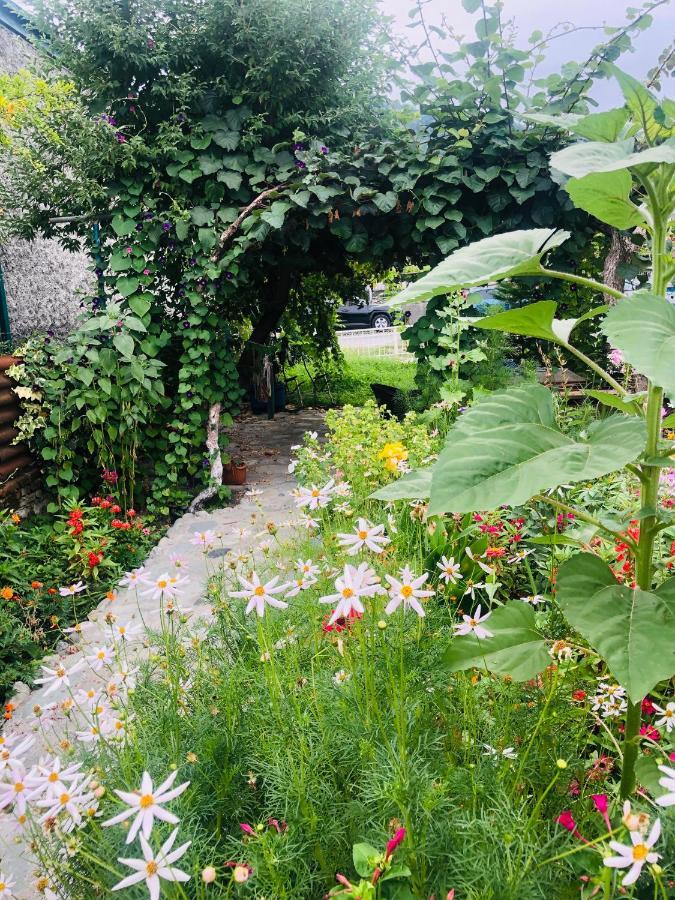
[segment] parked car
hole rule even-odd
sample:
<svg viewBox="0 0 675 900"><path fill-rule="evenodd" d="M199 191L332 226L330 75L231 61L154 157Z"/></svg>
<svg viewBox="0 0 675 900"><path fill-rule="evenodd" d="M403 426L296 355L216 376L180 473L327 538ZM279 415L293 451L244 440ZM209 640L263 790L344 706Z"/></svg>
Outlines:
<svg viewBox="0 0 675 900"><path fill-rule="evenodd" d="M390 327L394 320L394 312L390 307L374 298L354 298L346 301L344 305L338 307L337 312L340 326L344 328L360 329L373 328L380 330Z"/></svg>

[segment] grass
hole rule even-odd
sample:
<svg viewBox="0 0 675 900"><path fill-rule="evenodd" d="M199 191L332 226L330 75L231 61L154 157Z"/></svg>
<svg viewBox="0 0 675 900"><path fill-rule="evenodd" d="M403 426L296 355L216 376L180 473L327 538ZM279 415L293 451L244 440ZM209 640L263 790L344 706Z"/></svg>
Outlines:
<svg viewBox="0 0 675 900"><path fill-rule="evenodd" d="M328 371L332 399L327 390L319 390L314 400L311 383L303 366L297 366L289 371L289 375L299 376L304 403L314 403L324 407L341 406L347 404L360 405L374 398L370 385L376 383L391 385L405 392L415 390L416 363L403 361L399 359L383 357L369 357L352 354L345 354L343 367L332 366ZM287 399L291 402L297 400L294 395Z"/></svg>

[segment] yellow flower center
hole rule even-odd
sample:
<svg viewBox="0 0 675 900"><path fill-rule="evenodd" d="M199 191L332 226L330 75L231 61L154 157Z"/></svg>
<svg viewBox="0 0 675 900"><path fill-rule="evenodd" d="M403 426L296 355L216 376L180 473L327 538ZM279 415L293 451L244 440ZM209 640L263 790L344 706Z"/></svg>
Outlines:
<svg viewBox="0 0 675 900"><path fill-rule="evenodd" d="M105 659L105 651L101 650L97 652L97 659L101 660Z"/></svg>
<svg viewBox="0 0 675 900"><path fill-rule="evenodd" d="M148 876L152 876L156 874L158 869L157 863L153 859L146 864L146 871Z"/></svg>
<svg viewBox="0 0 675 900"><path fill-rule="evenodd" d="M318 489L314 488L311 492L311 496L315 498L319 496L320 492Z"/></svg>
<svg viewBox="0 0 675 900"><path fill-rule="evenodd" d="M360 540L365 540L368 536L368 532L362 530L358 532L358 536Z"/></svg>
<svg viewBox="0 0 675 900"><path fill-rule="evenodd" d="M633 859L636 861L640 861L645 860L649 853L649 847L645 844L641 843L633 846Z"/></svg>
<svg viewBox="0 0 675 900"><path fill-rule="evenodd" d="M408 586L407 584L402 587L401 592L402 596L405 598L409 598L413 593L413 589L409 584Z"/></svg>
<svg viewBox="0 0 675 900"><path fill-rule="evenodd" d="M6 760L10 758L10 752L6 750L0 754L0 759L5 760Z"/></svg>
<svg viewBox="0 0 675 900"><path fill-rule="evenodd" d="M470 623L471 627L475 627L478 623L476 619L471 618L470 621Z"/></svg>
<svg viewBox="0 0 675 900"><path fill-rule="evenodd" d="M6 890L6 883L1 881L0 882L0 892Z"/></svg>
<svg viewBox="0 0 675 900"><path fill-rule="evenodd" d="M24 791L25 787L23 783L22 782L18 782L14 784L14 789L16 793L20 793Z"/></svg>
<svg viewBox="0 0 675 900"><path fill-rule="evenodd" d="M58 667L56 670L56 676L60 678L64 677L66 673L66 669L62 667Z"/></svg>
<svg viewBox="0 0 675 900"><path fill-rule="evenodd" d="M163 579L159 580L158 579L157 585L160 589L164 589L168 586L168 581Z"/></svg>
<svg viewBox="0 0 675 900"><path fill-rule="evenodd" d="M51 783L55 783L59 781L59 777L58 773L54 772L50 773L47 780Z"/></svg>
<svg viewBox="0 0 675 900"><path fill-rule="evenodd" d="M152 794L146 794L140 797L139 804L140 809L146 809L154 804L154 798Z"/></svg>
<svg viewBox="0 0 675 900"><path fill-rule="evenodd" d="M123 635L126 633L126 629L125 626L120 626L119 629L118 628L120 634Z"/></svg>
<svg viewBox="0 0 675 900"><path fill-rule="evenodd" d="M672 718L675 714L675 710L666 709L664 712L664 716L667 718Z"/></svg>
<svg viewBox="0 0 675 900"><path fill-rule="evenodd" d="M342 596L347 599L352 597L354 594L354 590L349 587L345 587L342 591Z"/></svg>
<svg viewBox="0 0 675 900"><path fill-rule="evenodd" d="M64 793L60 795L59 801L61 805L65 806L70 800L71 799L70 794L66 793Z"/></svg>
<svg viewBox="0 0 675 900"><path fill-rule="evenodd" d="M255 587L254 592L255 595L261 597L265 595L265 588L261 585L259 585Z"/></svg>

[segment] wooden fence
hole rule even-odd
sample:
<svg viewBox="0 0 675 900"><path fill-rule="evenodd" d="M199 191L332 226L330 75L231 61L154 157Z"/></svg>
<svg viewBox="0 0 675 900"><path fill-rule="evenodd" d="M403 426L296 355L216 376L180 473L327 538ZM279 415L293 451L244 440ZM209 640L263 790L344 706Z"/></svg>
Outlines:
<svg viewBox="0 0 675 900"><path fill-rule="evenodd" d="M22 412L18 397L11 388L12 382L6 373L7 369L21 361L14 357L5 355L0 357L0 506L9 505L17 494L23 493L39 481L40 473L26 445L21 443L17 444L12 443L18 433L13 424Z"/></svg>

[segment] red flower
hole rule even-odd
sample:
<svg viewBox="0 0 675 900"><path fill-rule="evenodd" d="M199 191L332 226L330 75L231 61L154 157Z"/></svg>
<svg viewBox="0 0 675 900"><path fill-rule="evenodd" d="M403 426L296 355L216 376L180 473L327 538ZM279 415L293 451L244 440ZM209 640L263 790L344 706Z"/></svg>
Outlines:
<svg viewBox="0 0 675 900"><path fill-rule="evenodd" d="M84 529L83 525L81 521L77 521L71 524L75 527L73 527L71 533L72 536L76 536L80 534Z"/></svg>
<svg viewBox="0 0 675 900"><path fill-rule="evenodd" d="M653 715L656 711L654 707L653 703L650 698L646 697L642 700L641 709L643 715Z"/></svg>
<svg viewBox="0 0 675 900"><path fill-rule="evenodd" d="M107 509L108 508L112 505L110 501L106 499L102 499L100 503L100 507L103 509Z"/></svg>
<svg viewBox="0 0 675 900"><path fill-rule="evenodd" d="M97 567L100 563L103 555L101 553L100 555L94 552L89 552L88 557L89 567L92 569Z"/></svg>
<svg viewBox="0 0 675 900"><path fill-rule="evenodd" d="M571 696L573 700L578 701L582 701L586 698L587 694L584 690L578 689L573 692Z"/></svg>
<svg viewBox="0 0 675 900"><path fill-rule="evenodd" d="M131 518L135 517L137 514L137 512L133 509L129 509L127 512L127 516Z"/></svg>
<svg viewBox="0 0 675 900"><path fill-rule="evenodd" d="M102 503L102 498L99 496L93 496L91 500L91 505L94 506L98 506Z"/></svg>
<svg viewBox="0 0 675 900"><path fill-rule="evenodd" d="M587 843L586 839L579 832L575 821L571 811L565 810L557 817L556 822L571 833L576 837L586 843Z"/></svg>
<svg viewBox="0 0 675 900"><path fill-rule="evenodd" d="M391 839L387 843L385 850L385 860L388 860L392 854L405 838L406 832L406 828L399 828Z"/></svg>
<svg viewBox="0 0 675 900"><path fill-rule="evenodd" d="M655 742L660 741L661 737L660 731L651 725L645 725L640 728L640 735L645 737Z"/></svg>
<svg viewBox="0 0 675 900"><path fill-rule="evenodd" d="M336 633L340 633L344 631L351 631L351 626L354 621L362 618L362 613L353 610L350 616L346 617L340 617L333 623L331 625L329 621L333 613L329 613L324 616L322 628L327 633L335 631Z"/></svg>
<svg viewBox="0 0 675 900"><path fill-rule="evenodd" d="M121 508L122 507L117 504L113 504L111 508L111 513L115 514L119 514L121 512Z"/></svg>
<svg viewBox="0 0 675 900"><path fill-rule="evenodd" d="M506 553L505 548L497 547L487 547L486 554L487 558L499 558L503 557Z"/></svg>

